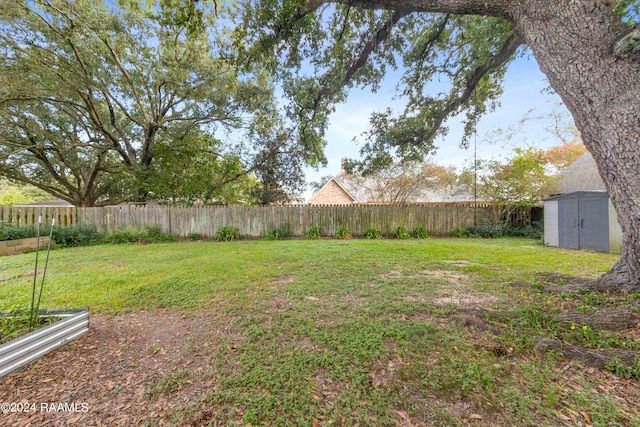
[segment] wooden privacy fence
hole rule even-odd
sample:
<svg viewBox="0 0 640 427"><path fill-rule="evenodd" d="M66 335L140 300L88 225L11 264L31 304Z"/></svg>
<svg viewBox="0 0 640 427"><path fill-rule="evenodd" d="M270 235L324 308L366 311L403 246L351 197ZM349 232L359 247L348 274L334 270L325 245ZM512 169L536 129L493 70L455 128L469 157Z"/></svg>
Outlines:
<svg viewBox="0 0 640 427"><path fill-rule="evenodd" d="M65 227L70 227L78 223L78 214L79 208L71 207L16 207L0 206L0 222L9 223L18 226L27 226L36 225L41 214L42 218L42 224L50 224L55 216L55 224Z"/></svg>
<svg viewBox="0 0 640 427"><path fill-rule="evenodd" d="M470 227L474 225L474 214L476 221L491 218L491 208L486 204L468 204L451 203L447 204L385 205L309 205L260 207L246 206L219 206L186 208L160 206L148 207L128 205L94 208L50 208L0 207L0 220L18 225L28 225L36 223L41 208L43 213L43 221L49 222L54 214L58 225L69 226L79 223L95 225L99 231L112 231L118 228L140 225L159 225L163 231L184 237L194 233L213 238L220 228L229 226L237 227L241 236L249 238L263 237L268 231L279 228L294 237L304 237L307 230L314 225L319 226L323 236L334 236L339 227L348 227L355 237L363 235L369 227L374 227L387 236L399 226L403 226L409 231L418 226L424 226L434 236L445 236L458 227Z"/></svg>

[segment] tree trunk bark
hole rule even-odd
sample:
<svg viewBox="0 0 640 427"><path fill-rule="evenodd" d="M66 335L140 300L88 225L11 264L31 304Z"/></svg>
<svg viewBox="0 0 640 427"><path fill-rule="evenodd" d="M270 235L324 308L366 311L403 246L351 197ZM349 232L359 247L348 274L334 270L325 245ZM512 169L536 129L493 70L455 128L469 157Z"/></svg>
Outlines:
<svg viewBox="0 0 640 427"><path fill-rule="evenodd" d="M576 360L587 366L601 369L605 369L610 363L618 358L622 365L633 368L635 359L637 358L637 352L632 350L612 349L589 349L569 344L559 340L539 337L535 337L535 343L538 348L545 351L552 350L559 352L566 358L572 360Z"/></svg>
<svg viewBox="0 0 640 427"><path fill-rule="evenodd" d="M593 156L617 214L623 233L622 253L620 261L600 279L612 290L640 291L640 55L629 51L628 42L620 42L631 31L613 12L613 1L601 0L529 0L512 2L510 18L532 50L542 70L548 78L551 85L572 113L585 145Z"/></svg>

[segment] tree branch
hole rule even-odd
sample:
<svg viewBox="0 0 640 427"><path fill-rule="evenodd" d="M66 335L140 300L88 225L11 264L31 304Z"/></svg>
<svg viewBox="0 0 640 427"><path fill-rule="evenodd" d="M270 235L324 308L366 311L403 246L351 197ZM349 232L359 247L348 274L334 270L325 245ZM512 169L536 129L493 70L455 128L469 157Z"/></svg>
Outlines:
<svg viewBox="0 0 640 427"><path fill-rule="evenodd" d="M478 84L484 75L503 64L511 58L522 44L524 39L515 31L505 42L499 52L489 58L489 60L477 67L467 81L463 93L459 96L457 96L445 106L441 112L437 115L431 128L427 133L416 139L412 140L412 144L419 144L429 140L434 136L447 117L458 109L469 100Z"/></svg>
<svg viewBox="0 0 640 427"><path fill-rule="evenodd" d="M422 12L440 13L466 15L481 15L508 18L508 13L510 1L506 0L494 0L490 1L484 0L310 0L300 8L299 15L303 16L314 11L326 3L341 4L362 9L380 9L402 11L405 13Z"/></svg>
<svg viewBox="0 0 640 427"><path fill-rule="evenodd" d="M387 21L364 46L358 57L354 59L342 78L340 84L333 87L326 87L319 91L314 100L312 108L313 114L311 119L314 120L316 116L316 112L323 99L329 98L335 95L339 89L349 84L357 71L363 68L366 64L370 56L377 48L381 44L389 37L391 30L408 12L394 11Z"/></svg>

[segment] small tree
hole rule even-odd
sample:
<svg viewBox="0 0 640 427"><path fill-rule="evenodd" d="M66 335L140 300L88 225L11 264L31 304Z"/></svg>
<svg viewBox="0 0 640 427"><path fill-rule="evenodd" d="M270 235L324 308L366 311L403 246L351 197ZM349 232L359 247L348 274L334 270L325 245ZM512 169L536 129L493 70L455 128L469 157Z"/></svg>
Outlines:
<svg viewBox="0 0 640 427"><path fill-rule="evenodd" d="M513 156L504 163L493 160L479 164L480 170L480 176L478 184L478 196L491 204L494 223L498 223L503 221L507 222L515 211L522 208L528 209L539 204L541 199L549 195L554 187L554 178L547 173L546 164L538 154L536 150L530 149L526 150L516 149Z"/></svg>
<svg viewBox="0 0 640 427"><path fill-rule="evenodd" d="M219 203L230 204L245 204L250 202L249 192L258 184L237 154L223 152L224 147L222 142L205 133L195 133L178 140L159 141L156 147L156 156L146 181L150 194L149 198L187 205Z"/></svg>
<svg viewBox="0 0 640 427"><path fill-rule="evenodd" d="M541 151L536 155L554 172L559 172L565 169L588 151L580 138L572 141L566 141L561 145L552 147L547 150Z"/></svg>
<svg viewBox="0 0 640 427"><path fill-rule="evenodd" d="M362 177L355 177L366 190L369 198L378 202L389 203L404 203L417 201L425 196L425 192L430 190L439 191L446 194L452 191L456 182L457 176L452 168L437 165L433 163L396 162L375 173L370 173Z"/></svg>

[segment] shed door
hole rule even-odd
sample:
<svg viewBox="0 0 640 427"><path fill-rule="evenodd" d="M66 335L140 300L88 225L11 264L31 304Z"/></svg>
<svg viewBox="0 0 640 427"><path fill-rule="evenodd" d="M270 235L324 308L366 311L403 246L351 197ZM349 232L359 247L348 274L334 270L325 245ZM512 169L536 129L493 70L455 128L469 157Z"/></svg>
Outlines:
<svg viewBox="0 0 640 427"><path fill-rule="evenodd" d="M558 204L559 226L559 246L567 248L580 249L579 208L578 199L561 199Z"/></svg>
<svg viewBox="0 0 640 427"><path fill-rule="evenodd" d="M609 252L608 231L608 203L606 198L593 198L587 197L579 200L580 231L579 236L579 241L580 249L587 249Z"/></svg>

